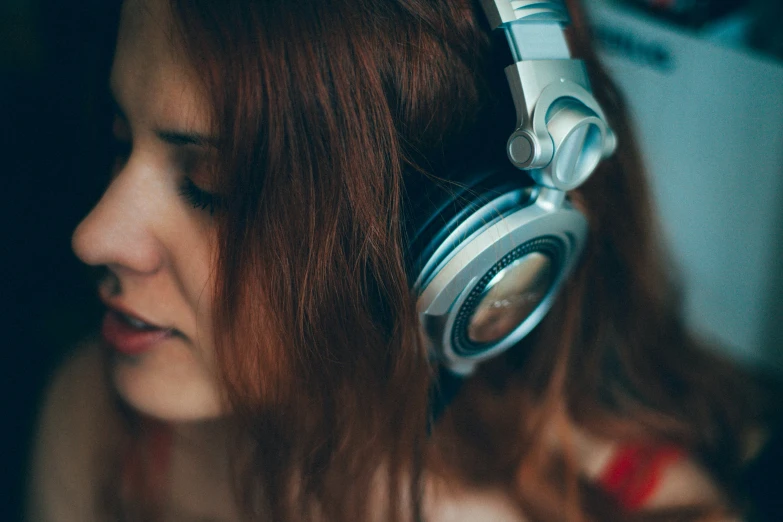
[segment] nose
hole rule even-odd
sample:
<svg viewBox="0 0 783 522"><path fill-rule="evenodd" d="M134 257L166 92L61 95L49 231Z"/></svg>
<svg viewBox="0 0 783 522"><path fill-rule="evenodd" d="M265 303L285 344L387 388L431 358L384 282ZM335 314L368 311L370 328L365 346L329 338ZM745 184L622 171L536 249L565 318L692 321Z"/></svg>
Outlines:
<svg viewBox="0 0 783 522"><path fill-rule="evenodd" d="M117 273L128 272L139 274L152 274L160 268L162 261L162 248L155 235L154 202L155 191L150 182L138 166L131 163L132 158L115 177L97 204L75 229L72 238L72 248L77 257L86 264L94 266L106 265Z"/></svg>

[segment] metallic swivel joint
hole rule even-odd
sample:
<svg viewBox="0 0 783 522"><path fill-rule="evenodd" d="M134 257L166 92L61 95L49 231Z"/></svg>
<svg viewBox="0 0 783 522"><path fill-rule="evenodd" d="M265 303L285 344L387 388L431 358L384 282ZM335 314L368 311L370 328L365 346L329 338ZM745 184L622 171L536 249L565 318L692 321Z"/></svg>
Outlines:
<svg viewBox="0 0 783 522"><path fill-rule="evenodd" d="M507 155L516 168L527 170L539 185L567 192L583 183L602 159L612 154L616 147L615 136L607 125L605 116L592 94L583 62L572 59L562 28L570 20L563 1L511 0L482 0L482 5L493 29L502 28L506 35L515 63L505 69L517 113L517 127L508 140Z"/></svg>
<svg viewBox="0 0 783 522"><path fill-rule="evenodd" d="M604 113L590 92L588 79L582 62L577 60L535 60L518 62L507 68L506 72L517 112L517 129L510 137L507 144L507 153L513 164L521 169L530 170L529 174L541 185L565 191L575 188L583 183L603 158L611 155L615 148L615 138L605 121Z"/></svg>

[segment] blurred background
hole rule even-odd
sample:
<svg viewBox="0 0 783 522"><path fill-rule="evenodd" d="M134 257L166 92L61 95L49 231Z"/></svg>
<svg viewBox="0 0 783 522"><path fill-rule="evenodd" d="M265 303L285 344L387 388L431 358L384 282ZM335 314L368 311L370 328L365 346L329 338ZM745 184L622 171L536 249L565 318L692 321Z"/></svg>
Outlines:
<svg viewBox="0 0 783 522"><path fill-rule="evenodd" d="M54 368L75 342L98 324L100 314L91 277L70 252L70 232L98 198L107 179L110 106L107 88L109 64L113 50L118 3L101 0L60 1L56 0L0 0L0 200L2 251L2 290L0 351L2 359L3 440L0 521L20 521L31 436L42 392Z"/></svg>
<svg viewBox="0 0 783 522"><path fill-rule="evenodd" d="M767 374L783 374L783 29L783 3L776 0L586 0L601 54L626 94L649 168L673 267L683 283L685 312L694 330L743 363ZM28 457L38 404L51 373L68 350L98 324L100 311L88 271L70 254L70 232L99 197L108 173L110 108L106 85L113 46L118 1L3 0L0 6L0 174L3 249L2 310L2 393L6 422L4 451L8 502L0 502L0 520L20 519Z"/></svg>
<svg viewBox="0 0 783 522"><path fill-rule="evenodd" d="M603 59L627 98L649 172L664 233L684 289L684 308L692 329L743 362L772 369L783 366L783 168L783 26L783 5L780 1L704 0L588 0L594 31Z"/></svg>

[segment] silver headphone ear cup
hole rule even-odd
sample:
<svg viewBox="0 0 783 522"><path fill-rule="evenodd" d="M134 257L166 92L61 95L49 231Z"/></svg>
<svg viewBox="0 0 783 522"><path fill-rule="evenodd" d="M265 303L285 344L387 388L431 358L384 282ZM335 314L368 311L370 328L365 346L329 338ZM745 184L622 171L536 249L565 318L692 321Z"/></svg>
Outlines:
<svg viewBox="0 0 783 522"><path fill-rule="evenodd" d="M477 364L514 346L537 325L550 309L562 284L575 265L587 238L587 220L566 202L559 206L552 206L550 200L539 195L531 204L506 211L497 219L490 221L467 237L448 237L436 259L437 265L420 285L417 307L422 333L431 357L457 374L470 374Z"/></svg>
<svg viewBox="0 0 783 522"><path fill-rule="evenodd" d="M512 334L516 330L532 319L538 323L543 301L549 297L563 269L564 247L555 236L543 236L529 241L517 247L497 261L476 283L458 308L451 333L451 345L455 354L468 358L477 356Z"/></svg>

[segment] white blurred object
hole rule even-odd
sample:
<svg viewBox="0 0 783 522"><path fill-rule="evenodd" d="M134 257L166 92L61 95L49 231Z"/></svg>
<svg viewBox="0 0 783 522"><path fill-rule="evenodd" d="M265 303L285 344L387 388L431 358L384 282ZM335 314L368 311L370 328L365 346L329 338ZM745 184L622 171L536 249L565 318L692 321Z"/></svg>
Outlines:
<svg viewBox="0 0 783 522"><path fill-rule="evenodd" d="M626 96L649 171L663 227L684 282L686 293L685 309L688 322L695 331L726 346L736 358L754 365L783 368L783 63L711 42L693 33L605 0L584 0L599 40L599 53Z"/></svg>

